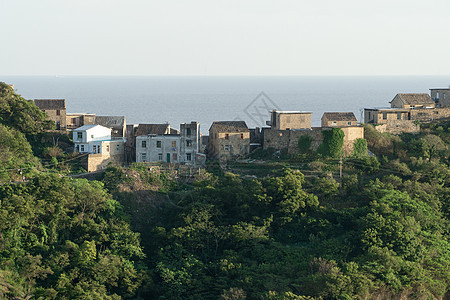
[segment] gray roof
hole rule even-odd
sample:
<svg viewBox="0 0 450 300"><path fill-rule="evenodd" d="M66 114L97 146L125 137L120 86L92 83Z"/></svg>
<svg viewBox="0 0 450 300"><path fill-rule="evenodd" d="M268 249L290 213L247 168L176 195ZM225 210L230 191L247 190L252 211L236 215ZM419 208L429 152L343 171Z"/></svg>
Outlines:
<svg viewBox="0 0 450 300"><path fill-rule="evenodd" d="M42 110L61 110L66 109L65 99L35 99L34 102L37 107Z"/></svg>
<svg viewBox="0 0 450 300"><path fill-rule="evenodd" d="M408 105L425 105L427 104L434 105L435 103L428 94L424 93L409 93L405 94L397 94L404 103Z"/></svg>
<svg viewBox="0 0 450 300"><path fill-rule="evenodd" d="M136 136L152 134L161 135L166 134L167 130L170 125L168 124L139 124L136 130L135 134Z"/></svg>
<svg viewBox="0 0 450 300"><path fill-rule="evenodd" d="M325 112L322 117L322 118L325 117L330 121L357 121L357 120L353 112Z"/></svg>
<svg viewBox="0 0 450 300"><path fill-rule="evenodd" d="M123 127L125 123L125 116L96 116L95 119L95 123L101 125L105 127L112 128L119 128L119 129L123 128Z"/></svg>
<svg viewBox="0 0 450 300"><path fill-rule="evenodd" d="M96 124L87 124L73 130L73 131L77 132L80 131L84 131L88 130L92 128L98 127L102 127L106 128L106 127ZM109 129L108 127L107 129Z"/></svg>
<svg viewBox="0 0 450 300"><path fill-rule="evenodd" d="M249 130L245 122L246 121L214 121L210 128L210 130L213 128L217 128L218 131L225 132L245 132L249 131Z"/></svg>

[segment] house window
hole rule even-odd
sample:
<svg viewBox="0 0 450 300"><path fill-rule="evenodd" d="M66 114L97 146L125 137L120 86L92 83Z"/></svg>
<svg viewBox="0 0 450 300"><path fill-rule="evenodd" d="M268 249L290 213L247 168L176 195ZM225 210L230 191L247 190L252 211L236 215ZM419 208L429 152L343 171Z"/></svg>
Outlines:
<svg viewBox="0 0 450 300"><path fill-rule="evenodd" d="M187 161L191 161L192 159L192 154L190 153L186 153L186 159Z"/></svg>
<svg viewBox="0 0 450 300"><path fill-rule="evenodd" d="M436 99L439 100L439 92L436 92Z"/></svg>
<svg viewBox="0 0 450 300"><path fill-rule="evenodd" d="M186 134L187 136L191 136L191 129L189 128L186 129Z"/></svg>
<svg viewBox="0 0 450 300"><path fill-rule="evenodd" d="M120 145L118 145L120 144L116 145L116 151L119 152L120 150Z"/></svg>
<svg viewBox="0 0 450 300"><path fill-rule="evenodd" d="M189 147L193 146L192 145L192 141L191 140L187 140L186 142L186 146Z"/></svg>
<svg viewBox="0 0 450 300"><path fill-rule="evenodd" d="M163 157L162 153L159 153L158 156L158 160L161 161L162 161Z"/></svg>
<svg viewBox="0 0 450 300"><path fill-rule="evenodd" d="M142 141L141 143L141 147L144 148L146 148L147 144L146 145L146 141Z"/></svg>
<svg viewBox="0 0 450 300"><path fill-rule="evenodd" d="M229 140L227 139L229 139L229 134L225 134L225 139Z"/></svg>
<svg viewBox="0 0 450 300"><path fill-rule="evenodd" d="M397 113L397 120L401 120L401 118L402 114L401 113Z"/></svg>
<svg viewBox="0 0 450 300"><path fill-rule="evenodd" d="M77 135L78 140L81 140L83 136L83 133L82 132L78 132Z"/></svg>
<svg viewBox="0 0 450 300"><path fill-rule="evenodd" d="M350 122L349 120L348 125L351 126L352 124L351 120Z"/></svg>
<svg viewBox="0 0 450 300"><path fill-rule="evenodd" d="M386 120L387 118L387 113L383 113L383 119Z"/></svg>
<svg viewBox="0 0 450 300"><path fill-rule="evenodd" d="M177 153L173 153L172 156L173 161L177 161Z"/></svg>
<svg viewBox="0 0 450 300"><path fill-rule="evenodd" d="M60 110L56 110L56 115L59 116L60 116Z"/></svg>
<svg viewBox="0 0 450 300"><path fill-rule="evenodd" d="M80 145L80 152L84 152L84 145Z"/></svg>
<svg viewBox="0 0 450 300"><path fill-rule="evenodd" d="M93 145L93 153L97 153L97 146L95 145Z"/></svg>
<svg viewBox="0 0 450 300"><path fill-rule="evenodd" d="M244 138L244 134L242 132L240 135L240 139L243 139Z"/></svg>
<svg viewBox="0 0 450 300"><path fill-rule="evenodd" d="M330 125L335 126L337 125L336 121L332 121L332 124Z"/></svg>
<svg viewBox="0 0 450 300"><path fill-rule="evenodd" d="M410 107L411 109L415 109L415 105L411 105Z"/></svg>
<svg viewBox="0 0 450 300"><path fill-rule="evenodd" d="M146 162L147 161L147 157L146 153L141 153L141 158L142 162Z"/></svg>
<svg viewBox="0 0 450 300"><path fill-rule="evenodd" d="M172 148L176 148L176 141L172 141Z"/></svg>
<svg viewBox="0 0 450 300"><path fill-rule="evenodd" d="M110 148L109 145L106 145L106 151L109 152L110 152Z"/></svg>
<svg viewBox="0 0 450 300"><path fill-rule="evenodd" d="M225 145L224 147L225 151L229 151L229 145Z"/></svg>
<svg viewBox="0 0 450 300"><path fill-rule="evenodd" d="M157 141L156 144L157 148L161 148L161 141Z"/></svg>
<svg viewBox="0 0 450 300"><path fill-rule="evenodd" d="M94 137L94 135L91 135L92 140Z"/></svg>

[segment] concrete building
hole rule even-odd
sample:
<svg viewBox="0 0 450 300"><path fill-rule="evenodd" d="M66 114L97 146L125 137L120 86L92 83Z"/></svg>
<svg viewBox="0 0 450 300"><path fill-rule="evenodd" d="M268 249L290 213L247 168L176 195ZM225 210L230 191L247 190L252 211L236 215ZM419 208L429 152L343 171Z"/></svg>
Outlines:
<svg viewBox="0 0 450 300"><path fill-rule="evenodd" d="M237 157L248 155L250 150L250 131L244 121L214 121L209 130L208 158L217 159L224 161Z"/></svg>
<svg viewBox="0 0 450 300"><path fill-rule="evenodd" d="M86 125L94 124L95 122L95 114L83 113L67 113L66 116L66 129L68 130L72 130L80 127Z"/></svg>
<svg viewBox="0 0 450 300"><path fill-rule="evenodd" d="M437 108L438 107L449 107L450 105L450 88L436 88L434 89L430 89L431 98L435 103Z"/></svg>
<svg viewBox="0 0 450 300"><path fill-rule="evenodd" d="M325 112L322 117L321 120L322 127L340 127L357 126L357 120L353 112Z"/></svg>
<svg viewBox="0 0 450 300"><path fill-rule="evenodd" d="M56 130L66 130L66 106L65 99L35 99L34 102L36 106L48 115L49 119L55 122L56 126Z"/></svg>
<svg viewBox="0 0 450 300"><path fill-rule="evenodd" d="M73 139L75 146L75 152L83 154L88 154L83 164L87 171L90 172L96 171L105 168L110 163L122 164L124 162L125 154L125 138L111 138L111 129L98 125L92 124L94 125L85 125L73 130Z"/></svg>
<svg viewBox="0 0 450 300"><path fill-rule="evenodd" d="M392 108L408 109L425 108L435 108L435 103L428 94L422 93L423 94L411 93L406 94L397 94L394 98L390 103Z"/></svg>
<svg viewBox="0 0 450 300"><path fill-rule="evenodd" d="M169 124L131 124L126 126L126 162L137 162L136 151L136 136L153 135L163 135L171 133L171 128Z"/></svg>
<svg viewBox="0 0 450 300"><path fill-rule="evenodd" d="M200 151L200 124L196 122L187 123L180 124L180 131L172 130L169 127L164 130L160 129L159 133L152 133L144 135L140 135L136 137L136 162L157 162L176 163L192 165L196 164L197 156ZM153 126L155 130L160 126ZM163 124L168 126L168 124Z"/></svg>
<svg viewBox="0 0 450 300"><path fill-rule="evenodd" d="M311 112L291 111L281 111L273 110L271 113L271 120L265 123L271 127L271 129L283 130L294 129L311 129Z"/></svg>

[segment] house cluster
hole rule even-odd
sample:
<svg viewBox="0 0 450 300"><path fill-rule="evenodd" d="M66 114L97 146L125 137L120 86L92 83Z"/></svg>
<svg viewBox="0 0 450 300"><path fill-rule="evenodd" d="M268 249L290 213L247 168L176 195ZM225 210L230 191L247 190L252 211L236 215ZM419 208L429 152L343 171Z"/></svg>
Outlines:
<svg viewBox="0 0 450 300"><path fill-rule="evenodd" d="M364 123L377 124L376 129L382 132L387 132L397 134L404 132L415 133L420 130L420 122L425 122L448 118L450 117L450 107L449 102L450 92L450 88L443 88L439 89L430 89L430 94L423 93L419 94L415 93L407 93L397 94L390 103L390 107L376 108L364 108Z"/></svg>
<svg viewBox="0 0 450 300"><path fill-rule="evenodd" d="M35 99L34 103L54 121L58 130L71 132L74 144L74 151L85 155L85 167L90 172L104 168L111 162L118 164L134 162L161 162L197 166L204 164L207 158L225 161L239 157L244 157L256 148L284 150L291 154L298 153L298 142L302 136L308 136L311 142L310 150L316 150L322 142L322 131L340 127L344 133L344 154L349 154L353 149L354 140L364 137L364 128L358 124L355 115L351 112L324 112L321 121L321 127L311 127L311 112L293 111L280 111L274 110L270 112L270 121L266 122L267 127L259 128L248 128L245 121L216 121L212 123L208 136L203 136L200 131L200 124L194 121L180 124L179 129L172 128L169 124L126 124L125 116L101 116L85 113L67 113L65 99ZM382 108L365 108L364 119L366 123L378 124L377 130L394 133L419 131L419 121L426 121L450 117L449 97L450 93L450 89L431 89L431 96L427 94L397 94L390 103L392 107Z"/></svg>

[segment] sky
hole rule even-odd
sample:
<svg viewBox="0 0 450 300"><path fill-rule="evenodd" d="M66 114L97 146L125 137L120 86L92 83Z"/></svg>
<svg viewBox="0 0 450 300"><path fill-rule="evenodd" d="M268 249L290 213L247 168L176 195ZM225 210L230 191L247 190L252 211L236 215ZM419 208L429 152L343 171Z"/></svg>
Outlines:
<svg viewBox="0 0 450 300"><path fill-rule="evenodd" d="M303 75L311 76L344 75L450 75L450 0L196 0L0 0L0 75L130 75L183 76L187 75L242 76L280 76Z"/></svg>

